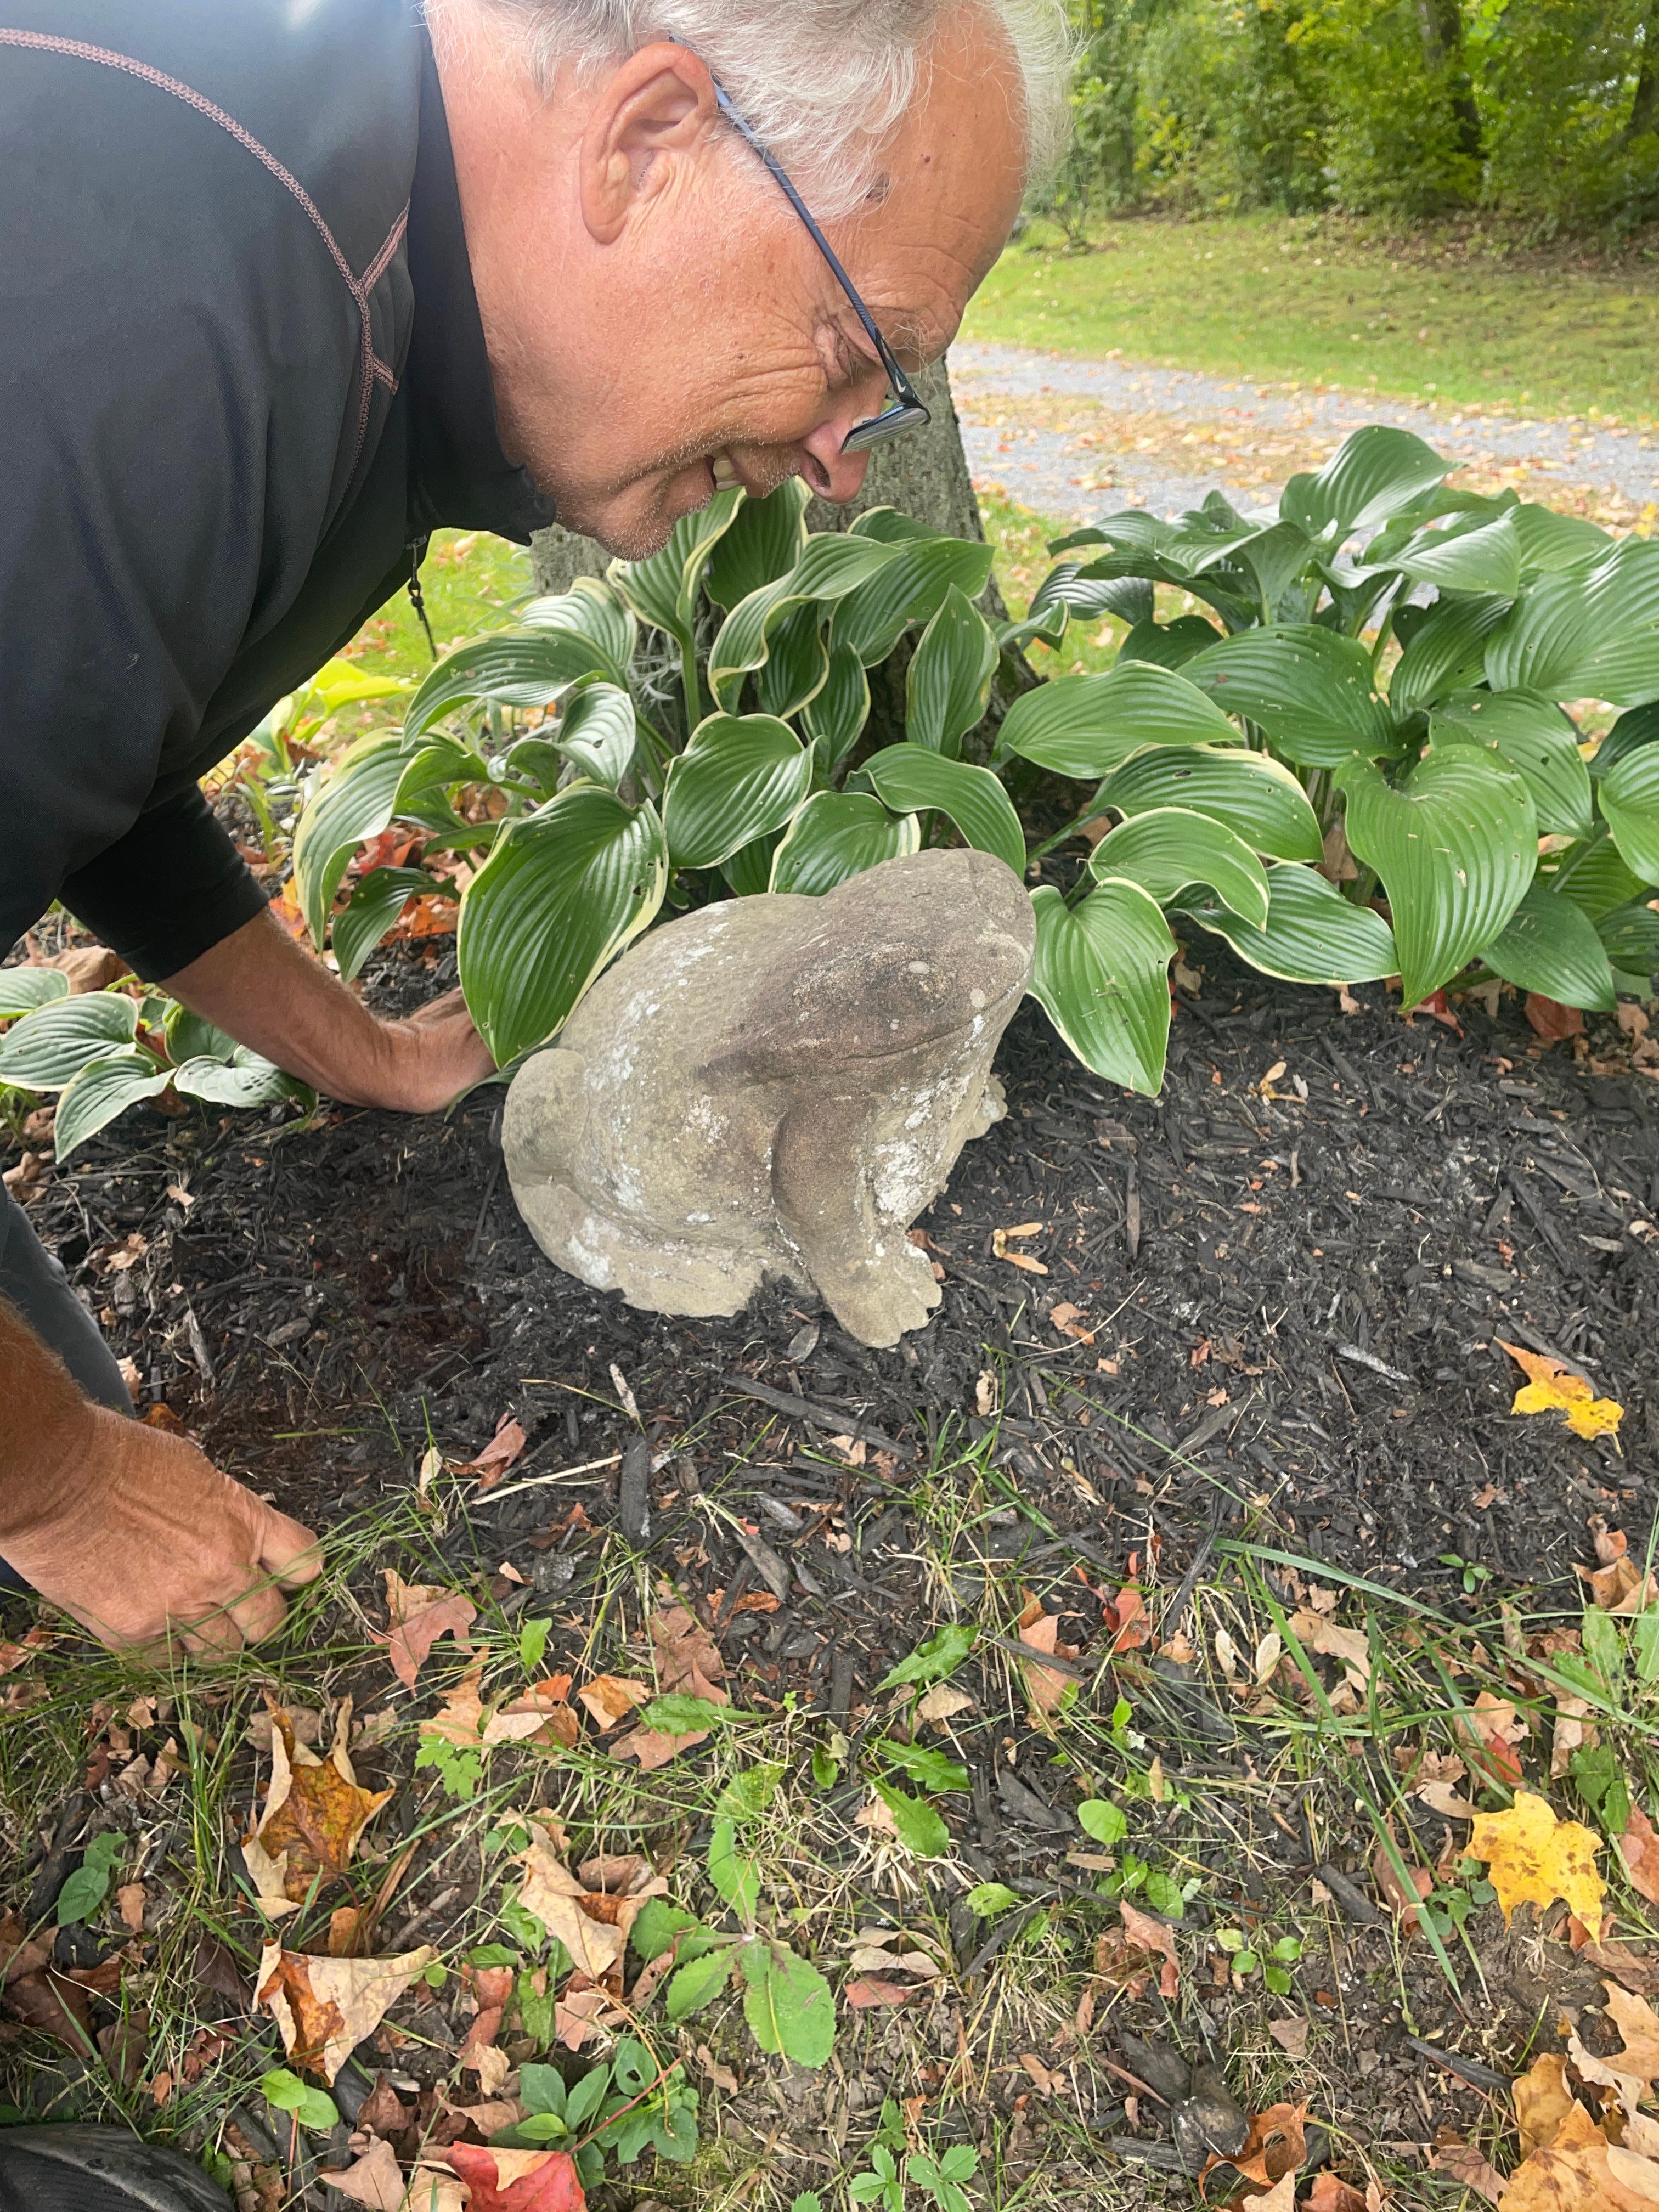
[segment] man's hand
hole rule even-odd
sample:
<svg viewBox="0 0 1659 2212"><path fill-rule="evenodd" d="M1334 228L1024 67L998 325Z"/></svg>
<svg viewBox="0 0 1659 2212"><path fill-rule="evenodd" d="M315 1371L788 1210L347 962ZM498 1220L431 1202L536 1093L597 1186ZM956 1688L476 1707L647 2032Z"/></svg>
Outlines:
<svg viewBox="0 0 1659 2212"><path fill-rule="evenodd" d="M495 1064L471 1020L459 992L453 992L401 1021L381 1022L322 963L293 943L269 912L258 915L166 981L164 987L188 1007L293 1074L343 1103L414 1112L440 1111L457 1096L494 1072Z"/></svg>
<svg viewBox="0 0 1659 2212"><path fill-rule="evenodd" d="M191 1652L224 1656L272 1633L286 1616L281 1588L298 1588L320 1571L316 1540L311 1531L218 1472L192 1443L100 1408L88 1408L93 1420L83 1454L65 1483L68 1507L1 1540L8 1560L44 1598L60 1606L110 1648L160 1654L171 1640Z"/></svg>

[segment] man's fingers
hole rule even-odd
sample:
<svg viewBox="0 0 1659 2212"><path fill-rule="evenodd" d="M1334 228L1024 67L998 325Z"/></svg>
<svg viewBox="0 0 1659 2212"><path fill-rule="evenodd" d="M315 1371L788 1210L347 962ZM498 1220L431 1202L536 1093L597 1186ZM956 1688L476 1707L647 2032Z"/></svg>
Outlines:
<svg viewBox="0 0 1659 2212"><path fill-rule="evenodd" d="M286 1515L269 1508L265 1514L260 1537L258 1561L261 1567L288 1588L297 1588L313 1580L321 1572L323 1562L320 1540L310 1528Z"/></svg>
<svg viewBox="0 0 1659 2212"><path fill-rule="evenodd" d="M228 1618L239 1632L240 1640L254 1644L279 1629L286 1616L287 1608L279 1590L267 1584L249 1591L228 1607Z"/></svg>

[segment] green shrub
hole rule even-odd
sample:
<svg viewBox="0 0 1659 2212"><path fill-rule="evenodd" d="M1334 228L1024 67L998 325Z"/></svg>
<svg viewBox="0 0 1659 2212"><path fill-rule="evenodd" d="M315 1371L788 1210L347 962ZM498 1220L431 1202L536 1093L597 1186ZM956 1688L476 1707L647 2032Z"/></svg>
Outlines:
<svg viewBox="0 0 1659 2212"><path fill-rule="evenodd" d="M929 535L889 509L865 514L848 535L805 536L799 485L756 504L731 491L678 527L664 553L527 607L519 625L452 654L410 700L402 730L365 738L321 784L301 820L295 853L300 902L319 943L349 855L396 818L421 829L433 845L483 855L460 902L459 975L481 1032L505 1063L556 1034L604 965L665 910L769 888L817 894L898 853L960 837L1029 876L1044 858L1060 879L1032 885L1039 945L1031 988L1077 1055L1096 1072L1142 1092L1160 1087L1169 1022L1170 923L1218 934L1264 973L1328 986L1400 975L1407 1006L1451 982L1494 976L1577 1007L1610 1009L1620 982L1645 991L1659 947L1659 548L1516 500L1448 490L1443 461L1411 434L1378 426L1355 433L1323 471L1291 480L1276 516L1245 518L1218 493L1176 522L1132 511L1066 539L1024 623L993 628L975 609L991 559L985 545ZM1026 689L993 729L986 716L1000 662L1109 610L1133 623L1114 667ZM343 966L360 959L409 893L407 872L374 871L332 921ZM1030 793L1033 767L1078 786L1073 820L1030 853L1013 795ZM871 726L869 672L910 641L903 732ZM1593 698L1626 709L1599 747L1584 739L1562 702ZM1207 612L1155 620L1157 586L1186 592Z"/></svg>

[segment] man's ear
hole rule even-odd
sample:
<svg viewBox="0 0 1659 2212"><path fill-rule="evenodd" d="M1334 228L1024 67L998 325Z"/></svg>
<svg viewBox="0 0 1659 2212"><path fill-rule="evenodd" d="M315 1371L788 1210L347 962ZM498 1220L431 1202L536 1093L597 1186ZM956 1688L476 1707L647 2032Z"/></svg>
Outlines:
<svg viewBox="0 0 1659 2212"><path fill-rule="evenodd" d="M676 163L695 157L719 117L713 82L705 64L684 46L661 40L641 49L619 65L598 92L580 149L581 210L586 229L599 246L614 243L638 207L666 186Z"/></svg>

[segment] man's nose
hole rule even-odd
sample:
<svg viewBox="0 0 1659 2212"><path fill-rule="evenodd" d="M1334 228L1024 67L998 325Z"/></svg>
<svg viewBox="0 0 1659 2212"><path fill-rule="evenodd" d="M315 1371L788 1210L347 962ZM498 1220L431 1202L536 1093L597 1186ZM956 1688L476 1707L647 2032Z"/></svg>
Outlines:
<svg viewBox="0 0 1659 2212"><path fill-rule="evenodd" d="M850 421L837 420L819 426L802 441L808 461L802 471L817 495L835 503L846 503L856 497L864 483L869 463L868 453L843 453L841 442L852 425Z"/></svg>

